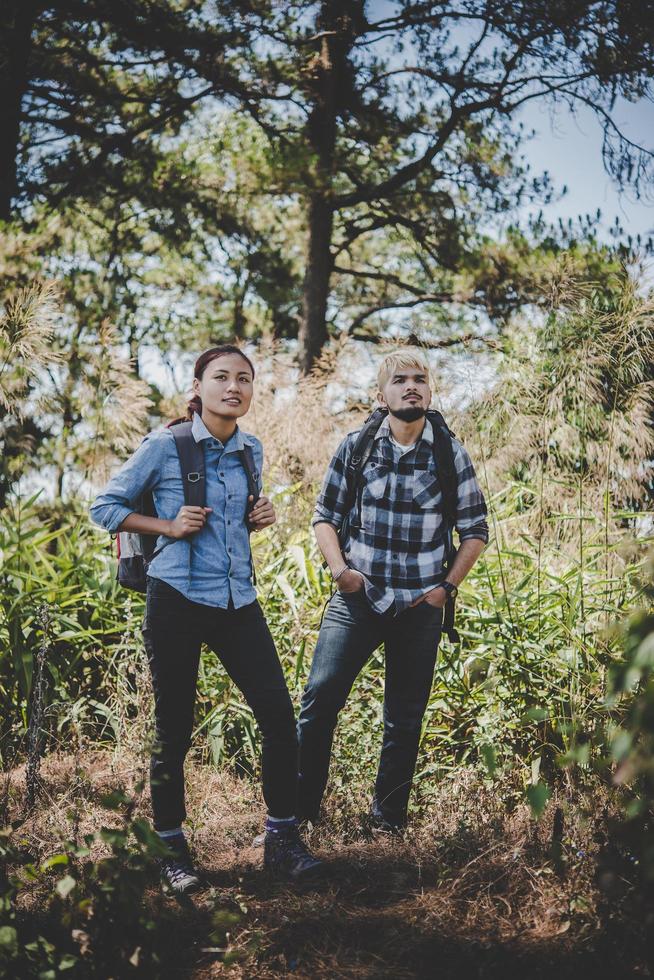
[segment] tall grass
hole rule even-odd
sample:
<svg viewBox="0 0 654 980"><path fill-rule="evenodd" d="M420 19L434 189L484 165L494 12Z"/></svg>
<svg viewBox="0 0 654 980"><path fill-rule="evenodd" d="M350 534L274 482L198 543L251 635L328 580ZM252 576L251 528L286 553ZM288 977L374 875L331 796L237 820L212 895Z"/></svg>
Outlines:
<svg viewBox="0 0 654 980"><path fill-rule="evenodd" d="M643 532L652 449L652 385L648 376L653 337L651 307L626 279L615 286L616 303L608 310L591 291L567 297L540 329L518 322L509 330L493 389L480 395L454 424L473 456L490 505L492 541L460 592L460 648L443 641L424 727L416 802L427 807L436 783L463 765L481 766L489 779L512 772L539 813L552 787L611 775L610 733L628 709L627 700L607 702L607 675L622 656L622 640L606 627L645 598L640 578L650 541ZM118 592L107 538L89 526L84 508L72 501L67 512L53 514L44 502L15 493L0 517L0 547L3 560L0 635L0 710L5 719L4 744L19 752L28 724L34 665L43 636L36 612L45 603L50 613L51 633L46 669L45 747L64 744L72 735L116 746L147 747L152 702L140 633L143 600ZM346 346L327 354L314 378L300 381L282 354L263 361L256 402L245 427L260 434L266 449L269 488L278 509L278 525L254 540L259 592L293 693L297 698L305 680L330 585L308 527L318 482L341 436L365 415L365 398L356 391L348 403L351 356ZM254 719L213 655L203 654L194 740L197 753L211 764L255 771L260 757ZM344 711L336 743L333 787L356 780L369 782L379 748L384 666L379 652L372 657ZM133 440L138 429L112 428L112 441ZM89 417L88 424L106 433L107 413ZM115 392L120 370L107 368Z"/></svg>

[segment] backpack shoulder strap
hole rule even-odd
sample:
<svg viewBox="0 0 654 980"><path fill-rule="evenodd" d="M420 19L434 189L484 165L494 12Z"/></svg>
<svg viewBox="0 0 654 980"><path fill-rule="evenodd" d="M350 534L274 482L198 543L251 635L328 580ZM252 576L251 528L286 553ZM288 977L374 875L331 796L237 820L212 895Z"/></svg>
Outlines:
<svg viewBox="0 0 654 980"><path fill-rule="evenodd" d="M458 496L458 479L456 470L452 440L454 434L447 425L441 413L435 410L429 410L427 416L432 425L434 438L433 449L443 500L443 515L450 528L455 527Z"/></svg>
<svg viewBox="0 0 654 980"><path fill-rule="evenodd" d="M387 410L381 407L376 409L369 415L359 433L353 447L349 462L349 471L355 473L360 473L370 451L375 436L382 422L387 415Z"/></svg>
<svg viewBox="0 0 654 980"><path fill-rule="evenodd" d="M244 442L244 447L238 454L246 474L248 489L248 498L250 495L254 498L251 504L248 502L247 510L250 511L259 498L260 494L259 487L259 475L254 458L252 447L248 444Z"/></svg>
<svg viewBox="0 0 654 980"><path fill-rule="evenodd" d="M182 477L185 503L189 506L204 506L206 498L206 487L204 457L204 451L201 443L196 443L192 433L192 422L187 421L171 426L171 429L179 458Z"/></svg>
<svg viewBox="0 0 654 980"><path fill-rule="evenodd" d="M344 540L347 531L349 515L356 502L358 489L363 469L371 452L375 435L387 414L387 409L377 408L367 418L355 441L345 472L346 486L346 495L344 511L346 516L341 529L341 540Z"/></svg>
<svg viewBox="0 0 654 980"><path fill-rule="evenodd" d="M445 569L449 569L456 553L453 542L453 530L456 524L456 516L458 497L458 482L452 440L454 433L450 430L441 413L436 410L429 410L427 416L431 423L434 437L433 450L443 501L443 515L447 529L447 537L449 552L446 556ZM460 642L460 637L454 625L455 613L455 601L448 595L443 612L443 630L448 636L451 642L456 643Z"/></svg>

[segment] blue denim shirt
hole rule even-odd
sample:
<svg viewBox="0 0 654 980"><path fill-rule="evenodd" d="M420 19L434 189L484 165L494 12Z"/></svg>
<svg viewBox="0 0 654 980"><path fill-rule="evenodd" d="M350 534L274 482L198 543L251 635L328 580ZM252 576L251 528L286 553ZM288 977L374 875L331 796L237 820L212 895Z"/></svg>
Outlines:
<svg viewBox="0 0 654 980"><path fill-rule="evenodd" d="M164 581L194 602L226 609L231 598L236 608L249 604L257 598L252 582L252 569L248 530L244 519L247 505L247 478L237 453L246 443L251 446L261 485L263 454L261 443L253 436L241 432L238 427L225 445L209 433L199 414L194 414L192 432L196 442L203 444L206 474L206 506L213 508L202 530L191 537L175 540L162 535L157 540L157 548L167 545L150 564L147 574ZM167 520L175 518L184 501L180 464L171 430L163 428L148 435L137 450L124 464L89 508L93 522L114 533L126 517L134 511L136 502L144 491L151 490L158 516Z"/></svg>

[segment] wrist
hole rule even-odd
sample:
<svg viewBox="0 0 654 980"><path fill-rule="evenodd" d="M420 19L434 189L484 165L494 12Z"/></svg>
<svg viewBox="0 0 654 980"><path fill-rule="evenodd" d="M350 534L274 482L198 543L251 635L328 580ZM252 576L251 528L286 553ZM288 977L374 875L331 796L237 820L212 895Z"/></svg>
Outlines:
<svg viewBox="0 0 654 980"><path fill-rule="evenodd" d="M449 598L455 599L458 593L458 587L452 582L446 579L441 583L439 587L444 591Z"/></svg>
<svg viewBox="0 0 654 980"><path fill-rule="evenodd" d="M347 571L350 570L350 566L345 562L335 573L332 569L331 573L332 575L332 580L335 582L339 580L342 575Z"/></svg>

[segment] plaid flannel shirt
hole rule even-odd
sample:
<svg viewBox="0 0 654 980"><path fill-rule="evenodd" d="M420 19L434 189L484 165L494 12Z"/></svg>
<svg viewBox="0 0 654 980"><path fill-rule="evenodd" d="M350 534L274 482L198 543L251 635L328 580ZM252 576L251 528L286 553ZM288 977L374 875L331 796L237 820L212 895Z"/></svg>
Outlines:
<svg viewBox="0 0 654 980"><path fill-rule="evenodd" d="M394 606L397 614L445 578L445 563L451 531L443 524L442 498L433 452L433 429L428 419L416 445L408 451L402 450L391 441L389 421L385 418L376 434L370 455L364 467L356 500L349 515L344 514L346 502L346 469L358 432L350 433L341 443L328 468L311 523L328 522L339 531L347 515L348 529L343 551L346 562L364 576L366 595L374 609L381 613ZM473 537L488 542L487 508L470 457L462 444L453 438L454 458L458 479L456 525L459 542Z"/></svg>

